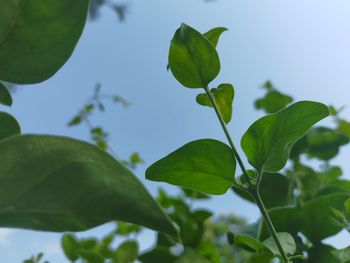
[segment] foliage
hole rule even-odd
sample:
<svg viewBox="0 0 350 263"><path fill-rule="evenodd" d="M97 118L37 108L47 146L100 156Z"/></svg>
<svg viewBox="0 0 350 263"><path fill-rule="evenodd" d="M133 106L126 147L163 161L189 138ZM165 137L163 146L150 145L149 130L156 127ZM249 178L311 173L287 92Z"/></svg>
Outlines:
<svg viewBox="0 0 350 263"><path fill-rule="evenodd" d="M341 118L337 109L317 102L307 101L292 103L292 98L276 90L269 81L264 86L267 93L254 104L269 114L254 122L242 137L241 146L253 170L247 169L230 135L227 125L231 121L234 87L227 83L210 87L220 72L220 60L216 46L225 28L215 28L203 34L183 23L175 33L170 45L168 67L176 79L187 88L204 90L196 98L198 104L213 108L229 144L211 139L201 139L188 143L149 167L146 173L146 178L185 187L178 196L170 196L161 189L155 201L124 163L108 153L107 134L101 127L90 125L91 138L97 146L69 138L56 136L20 135L20 128L15 118L5 112L1 113L0 153L1 157L0 226L60 232L85 230L110 221L119 220L117 229L100 240L94 238L80 239L73 234L65 234L62 239L62 246L69 261L129 263L138 260L143 263L152 262L184 263L191 262L271 262L276 258L284 262L349 262L349 248L338 250L322 243L324 239L334 235L343 229L349 230L350 183L341 177L342 169L331 165L332 160L350 140L350 122ZM10 107L12 99L4 83L36 83L48 79L68 60L84 27L88 5L88 0L68 1L11 1L0 2L0 103ZM192 201L208 198L213 194L223 194L230 188L243 198L257 205L262 215L257 224L247 225L236 217L217 218L207 209L193 208ZM95 109L104 110L99 85L93 96L71 121L70 126L86 122ZM136 235L142 230L142 226L158 231L155 245L148 251L140 251ZM335 126L314 126L317 122L328 116L330 111ZM318 169L307 164L308 159L316 159L321 164ZM117 245L112 242L116 236L127 236L125 241ZM43 254L38 254L25 262L40 262ZM140 157L133 154L131 163L139 163ZM241 176L235 178L237 163ZM111 98L123 103L119 96ZM284 192L277 191L279 186Z"/></svg>

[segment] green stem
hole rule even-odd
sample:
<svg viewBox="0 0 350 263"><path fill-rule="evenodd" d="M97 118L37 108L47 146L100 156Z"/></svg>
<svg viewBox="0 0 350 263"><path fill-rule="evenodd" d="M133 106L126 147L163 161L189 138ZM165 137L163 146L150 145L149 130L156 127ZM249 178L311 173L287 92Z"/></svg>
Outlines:
<svg viewBox="0 0 350 263"><path fill-rule="evenodd" d="M209 99L212 104L226 137L230 145L234 155L244 175L247 179L249 186L249 191L253 196L262 215L269 231L273 238L277 246L282 257L282 261L286 263L290 262L282 246L280 241L279 241L277 233L270 218L263 202L261 198L259 193L258 186L254 186L248 175L247 171L239 154L228 131L225 121L224 121L214 97L211 93L207 85L204 89Z"/></svg>

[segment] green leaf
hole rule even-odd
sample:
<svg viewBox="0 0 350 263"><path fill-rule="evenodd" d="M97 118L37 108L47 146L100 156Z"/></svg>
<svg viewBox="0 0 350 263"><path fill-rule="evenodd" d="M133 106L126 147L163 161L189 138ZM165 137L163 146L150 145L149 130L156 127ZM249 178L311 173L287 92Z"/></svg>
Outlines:
<svg viewBox="0 0 350 263"><path fill-rule="evenodd" d="M250 164L256 168L260 172L276 172L283 168L288 158L292 145L306 133L315 123L328 116L328 107L321 103L309 101L300 101L274 114L268 115L258 120L252 124L242 138L241 143L242 148L246 155Z"/></svg>
<svg viewBox="0 0 350 263"><path fill-rule="evenodd" d="M236 165L236 161L230 148L225 144L219 141L210 139L203 139L188 143L155 163L146 170L146 178L153 181L161 181L210 194L222 194L226 192L228 188L234 184L234 177Z"/></svg>
<svg viewBox="0 0 350 263"><path fill-rule="evenodd" d="M212 45L216 47L218 43L220 37L223 32L227 31L227 29L223 27L216 27L218 28L214 28L203 34L204 37L212 43Z"/></svg>
<svg viewBox="0 0 350 263"><path fill-rule="evenodd" d="M22 0L8 0L0 2L0 79L6 81L16 83L35 83L43 81L52 76L68 59L71 55L75 47L84 27L86 19L89 0L78 0L74 1L66 0L45 0L47 1L35 0L28 1Z"/></svg>
<svg viewBox="0 0 350 263"><path fill-rule="evenodd" d="M113 256L113 260L118 263L132 263L137 259L138 255L138 243L134 241L130 240L123 242L119 247L118 247Z"/></svg>
<svg viewBox="0 0 350 263"><path fill-rule="evenodd" d="M257 99L255 102L255 107L258 109L263 109L265 112L270 113L274 113L284 108L294 100L290 97L291 96L285 95L276 90L271 90L261 99Z"/></svg>
<svg viewBox="0 0 350 263"><path fill-rule="evenodd" d="M13 116L9 114L4 112L0 112L0 141L14 135L20 134L21 130L19 125L17 121Z"/></svg>
<svg viewBox="0 0 350 263"><path fill-rule="evenodd" d="M292 236L288 233L284 232L279 232L281 233L277 233L278 238L283 248L287 255L291 255L295 254L296 250L296 245L294 240ZM281 255L275 242L272 237L269 238L263 241L263 244L268 247L271 252L275 255L281 256Z"/></svg>
<svg viewBox="0 0 350 263"><path fill-rule="evenodd" d="M225 122L228 123L230 122L232 115L232 104L234 96L234 89L232 85L230 84L221 84L217 87L219 88L214 88L210 91L213 95L218 106L220 112ZM197 95L196 99L197 103L203 106L213 107L213 106L207 95L208 94L202 93Z"/></svg>
<svg viewBox="0 0 350 263"><path fill-rule="evenodd" d="M350 247L348 247L343 249L337 250L335 248L332 252L333 256L337 258L339 261L339 263L346 263L350 262Z"/></svg>
<svg viewBox="0 0 350 263"><path fill-rule="evenodd" d="M268 208L287 205L289 198L289 192L290 180L285 176L281 174L277 173L264 173L262 179L260 187L260 193L261 197L264 202L265 206ZM250 194L242 190L238 187L233 186L233 190L241 197L251 202L255 202L253 198L252 198Z"/></svg>
<svg viewBox="0 0 350 263"><path fill-rule="evenodd" d="M61 245L64 253L69 260L74 261L78 259L79 258L78 249L80 249L80 245L78 241L76 239L74 235L68 234L64 234L61 239Z"/></svg>
<svg viewBox="0 0 350 263"><path fill-rule="evenodd" d="M251 236L244 234L236 234L234 237L234 244L239 247L249 251L254 252L260 253L267 252L268 250L267 246L265 244Z"/></svg>
<svg viewBox="0 0 350 263"><path fill-rule="evenodd" d="M143 263L153 263L160 262L173 263L178 258L170 252L169 248L160 246L157 246L152 250L140 255L138 259Z"/></svg>
<svg viewBox="0 0 350 263"><path fill-rule="evenodd" d="M81 249L77 251L80 257L81 257L89 263L104 263L105 261L103 256L96 252L91 250L85 249Z"/></svg>
<svg viewBox="0 0 350 263"><path fill-rule="evenodd" d="M182 24L180 28L176 32L171 42L169 53L169 66L175 78L184 86L190 88L204 88L217 76L220 70L220 63L218 55L214 46L199 32L185 24Z"/></svg>
<svg viewBox="0 0 350 263"><path fill-rule="evenodd" d="M343 262L338 259L335 254L333 254L336 250L334 247L320 243L318 243L313 246L308 252L308 259L307 263L346 263L348 262Z"/></svg>
<svg viewBox="0 0 350 263"><path fill-rule="evenodd" d="M282 232L287 232L295 236L299 232L303 233L310 241L317 242L326 238L335 235L343 228L333 223L332 208L334 209L342 210L343 208L344 201L349 198L349 194L338 193L323 196L304 203L301 207L282 207L270 209L269 213L271 220L274 224L275 228ZM263 222L260 224L259 239L264 239L269 237L269 233Z"/></svg>
<svg viewBox="0 0 350 263"><path fill-rule="evenodd" d="M0 84L0 104L2 104L6 106L11 106L13 102L12 99L12 97L9 91L5 85L1 81Z"/></svg>
<svg viewBox="0 0 350 263"><path fill-rule="evenodd" d="M79 141L63 137L26 135L24 136L14 136L0 142L0 154L1 158L0 171L0 226L58 232L71 231L83 231L110 221L119 220L142 225L158 231L174 235L176 231L169 220L139 181L133 175L130 171L109 155L92 145Z"/></svg>

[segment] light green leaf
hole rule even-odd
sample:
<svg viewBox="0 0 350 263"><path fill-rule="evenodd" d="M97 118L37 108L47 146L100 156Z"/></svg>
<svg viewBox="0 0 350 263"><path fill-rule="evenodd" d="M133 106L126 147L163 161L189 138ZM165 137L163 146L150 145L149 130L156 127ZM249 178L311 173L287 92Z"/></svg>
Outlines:
<svg viewBox="0 0 350 263"><path fill-rule="evenodd" d="M283 248L287 255L294 255L294 254L296 251L296 246L295 242L293 238L290 234L285 232L280 232L282 233L277 233L278 238ZM275 242L272 237L269 238L263 241L263 244L267 247L268 247L271 252L275 255L281 256L281 255Z"/></svg>
<svg viewBox="0 0 350 263"><path fill-rule="evenodd" d="M15 135L20 134L21 130L19 125L17 121L13 116L9 114L4 112L0 112L0 140L2 140L8 137Z"/></svg>
<svg viewBox="0 0 350 263"><path fill-rule="evenodd" d="M12 106L12 97L9 91L5 85L1 81L0 84L0 104L2 104L8 106Z"/></svg>
<svg viewBox="0 0 350 263"><path fill-rule="evenodd" d="M214 88L210 91L213 95L215 99L216 103L223 118L226 123L229 123L231 119L232 115L232 106L234 95L234 89L232 85L230 84L221 84L217 87L219 88ZM213 106L206 93L202 93L197 95L196 99L197 103L203 106L213 107Z"/></svg>
<svg viewBox="0 0 350 263"><path fill-rule="evenodd" d="M171 42L169 53L169 66L175 78L184 86L190 88L204 88L217 76L220 70L220 63L218 55L214 46L199 32L185 24L182 24L180 28L176 32Z"/></svg>
<svg viewBox="0 0 350 263"><path fill-rule="evenodd" d="M256 168L260 172L276 172L283 168L288 158L292 145L306 133L315 123L328 116L328 107L321 103L309 101L300 101L274 114L268 115L258 120L252 124L242 138L241 143L242 148L246 155L250 164Z"/></svg>
<svg viewBox="0 0 350 263"><path fill-rule="evenodd" d="M74 235L68 234L64 234L61 239L61 245L64 253L69 260L74 261L78 259L79 258L78 249L80 249L80 245L78 241L76 239Z"/></svg>
<svg viewBox="0 0 350 263"><path fill-rule="evenodd" d="M161 181L210 194L222 194L226 192L228 188L232 186L234 182L234 177L236 165L236 161L230 148L225 144L219 141L210 139L203 139L188 143L155 163L146 170L146 178L153 181Z"/></svg>
<svg viewBox="0 0 350 263"><path fill-rule="evenodd" d="M63 137L26 135L24 136L14 136L0 142L0 154L1 158L0 171L0 226L58 232L71 231L83 231L110 221L119 220L142 225L158 231L174 235L176 231L172 224L140 182L136 179L130 171L105 152L92 145L79 141Z"/></svg>
<svg viewBox="0 0 350 263"><path fill-rule="evenodd" d="M113 258L114 261L118 263L132 263L137 259L138 255L138 243L134 241L130 240L123 242L117 249L114 253Z"/></svg>
<svg viewBox="0 0 350 263"><path fill-rule="evenodd" d="M265 244L251 236L244 234L238 234L234 235L234 244L237 246L246 250L259 253L263 253L268 251L268 249Z"/></svg>
<svg viewBox="0 0 350 263"><path fill-rule="evenodd" d="M350 247L346 247L346 248L338 250L335 249L331 252L335 258L336 257L339 261L339 263L346 263L350 262Z"/></svg>
<svg viewBox="0 0 350 263"><path fill-rule="evenodd" d="M220 37L223 32L227 31L227 29L223 27L216 27L218 28L214 28L203 34L203 36L209 40L212 44L213 45L216 47L218 43Z"/></svg>
<svg viewBox="0 0 350 263"><path fill-rule="evenodd" d="M0 79L6 81L16 83L35 83L43 81L52 76L68 59L71 55L84 27L86 19L89 0L77 0L73 1L67 0L33 0L29 1L21 0L7 0L0 2Z"/></svg>

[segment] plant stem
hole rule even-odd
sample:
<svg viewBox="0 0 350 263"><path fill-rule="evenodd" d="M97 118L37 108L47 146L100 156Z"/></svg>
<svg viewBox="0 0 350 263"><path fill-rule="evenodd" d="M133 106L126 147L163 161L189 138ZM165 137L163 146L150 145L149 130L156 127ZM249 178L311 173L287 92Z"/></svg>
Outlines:
<svg viewBox="0 0 350 263"><path fill-rule="evenodd" d="M243 174L246 178L249 186L249 191L254 198L261 213L265 223L277 246L282 257L282 261L286 263L290 262L282 246L280 241L279 241L277 233L270 218L263 202L260 196L259 192L258 185L255 186L250 179L246 169L241 158L240 157L238 152L228 131L225 121L224 121L214 97L210 91L208 85L204 89L209 99L212 104L226 137L230 145L234 155L241 169Z"/></svg>
<svg viewBox="0 0 350 263"><path fill-rule="evenodd" d="M239 155L237 150L229 133L225 122L220 112L216 103L215 99L211 93L208 86L207 86L203 89L205 89L207 95L213 106L220 123L223 130L228 141L230 145L234 155L243 173L246 178L249 185L249 187L250 187L254 186L249 177L242 160Z"/></svg>

